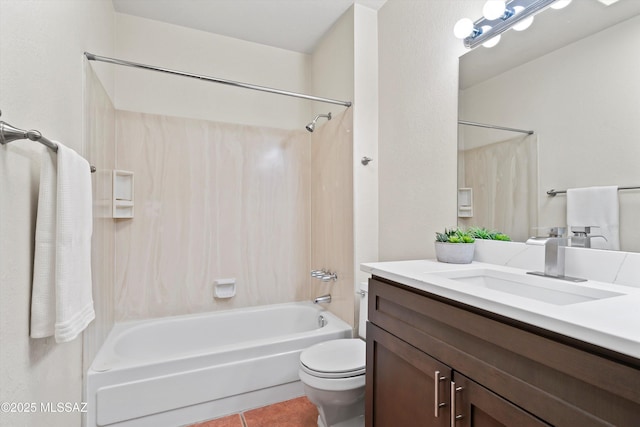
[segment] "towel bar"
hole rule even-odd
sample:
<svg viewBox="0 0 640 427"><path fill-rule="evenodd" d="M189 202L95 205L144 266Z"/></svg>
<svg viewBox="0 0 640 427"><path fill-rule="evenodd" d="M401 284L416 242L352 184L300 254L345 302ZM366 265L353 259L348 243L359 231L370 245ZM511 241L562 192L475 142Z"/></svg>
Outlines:
<svg viewBox="0 0 640 427"><path fill-rule="evenodd" d="M38 130L32 130L26 131L15 127L3 121L0 121L0 144L4 145L16 140L27 139L38 142L57 152L58 148L57 144L46 138ZM91 173L97 172L95 166L91 165L90 168ZM1 110L0 115L1 117Z"/></svg>
<svg viewBox="0 0 640 427"><path fill-rule="evenodd" d="M566 190L559 190L551 189L546 192L547 196L554 197L558 194L563 194L567 192ZM640 189L640 186L631 186L627 187L618 187L618 190L629 190Z"/></svg>

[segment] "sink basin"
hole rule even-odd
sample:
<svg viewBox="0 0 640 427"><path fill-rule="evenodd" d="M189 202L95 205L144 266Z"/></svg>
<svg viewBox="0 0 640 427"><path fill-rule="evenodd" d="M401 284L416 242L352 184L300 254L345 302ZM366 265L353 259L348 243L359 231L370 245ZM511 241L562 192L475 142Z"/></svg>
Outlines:
<svg viewBox="0 0 640 427"><path fill-rule="evenodd" d="M473 269L467 270L433 273L435 275L457 281L464 284L493 290L555 305L567 305L625 295L625 294L568 283L557 279L512 273L489 269Z"/></svg>

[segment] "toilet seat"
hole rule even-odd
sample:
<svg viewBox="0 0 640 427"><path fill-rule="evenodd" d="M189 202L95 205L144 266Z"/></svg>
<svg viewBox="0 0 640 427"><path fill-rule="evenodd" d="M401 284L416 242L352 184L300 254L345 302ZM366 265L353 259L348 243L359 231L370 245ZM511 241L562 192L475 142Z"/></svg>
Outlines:
<svg viewBox="0 0 640 427"><path fill-rule="evenodd" d="M318 378L335 379L341 379L359 376L365 374L366 351L366 346L365 342L359 339L339 339L319 343L308 348L301 353L300 358L300 366L301 370L310 375Z"/></svg>
<svg viewBox="0 0 640 427"><path fill-rule="evenodd" d="M323 378L309 374L301 368L298 372L300 379L305 386L306 387L310 387L322 392L353 391L361 388L364 390L366 374L363 374L345 378Z"/></svg>

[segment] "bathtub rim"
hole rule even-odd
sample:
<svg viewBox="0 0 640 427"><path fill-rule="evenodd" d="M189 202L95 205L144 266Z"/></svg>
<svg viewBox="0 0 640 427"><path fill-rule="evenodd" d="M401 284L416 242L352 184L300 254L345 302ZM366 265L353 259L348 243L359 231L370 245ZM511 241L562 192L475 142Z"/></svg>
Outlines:
<svg viewBox="0 0 640 427"><path fill-rule="evenodd" d="M256 357L277 358L280 365L286 360L287 369L273 368L258 370L271 377L277 372L278 382L273 377L261 385L253 383L240 393L211 400L211 386L219 382L219 374L212 374L216 368L226 369L225 366L210 366L211 360L217 359L220 354L214 353L199 357L190 356L182 360L174 359L161 359L159 363L120 367L101 372L88 370L85 385L85 398L88 403L88 411L84 418L88 427L97 427L99 409L106 406L114 425L145 427L160 425L184 425L243 411L266 405L280 401L304 395L304 390L298 374L299 353L318 341L353 337L353 327L323 307L306 302L292 302L184 315L161 318L169 320L176 317L193 317L215 315L219 313L237 310L258 310L268 308L273 309L291 305L311 307L317 316L321 314L331 321L325 327L296 334L282 335L269 346L257 348L258 352L267 351L266 355ZM163 396L170 405L162 405L159 409L127 414L123 412L123 405L110 406L101 399L107 395L100 391L122 386L135 387L143 382L152 383L186 379L183 375L197 373L197 382L206 384L206 397L190 381L188 386L176 387L189 395L188 402L177 403L173 391L169 400L162 393L158 395L156 390L165 390L164 386L151 388L149 392L136 392L124 399L131 403L140 396L142 400L135 405L149 404L146 400L156 401ZM257 341L253 340L236 350L239 355L253 347ZM128 325L155 321L158 319L145 319L138 321L120 322ZM254 378L255 372L250 369L241 371ZM224 357L235 356L223 350ZM237 384L249 384L246 380ZM115 395L121 395L122 387ZM176 390L175 386L166 390ZM250 363L251 357L245 360Z"/></svg>
<svg viewBox="0 0 640 427"><path fill-rule="evenodd" d="M277 336L279 342L295 341L300 338L311 335L324 335L348 328L353 338L353 327L333 313L321 306L316 305L308 301L300 301L245 307L241 307L222 310L195 313L136 320L131 320L115 323L91 364L87 372L87 376L112 372L139 369L143 367L152 368L170 362L192 360L208 357L211 353L212 347L205 347L202 351L184 353L172 358L142 359L128 359L122 358L115 353L115 344L120 336L128 331L138 327L158 323L195 319L237 312L254 312L275 310L282 307L301 306L313 309L317 316L322 315L328 320L325 326L312 330ZM249 347L246 342L215 347L218 352L228 352L241 351ZM247 342L262 345L269 345L275 337L271 337Z"/></svg>

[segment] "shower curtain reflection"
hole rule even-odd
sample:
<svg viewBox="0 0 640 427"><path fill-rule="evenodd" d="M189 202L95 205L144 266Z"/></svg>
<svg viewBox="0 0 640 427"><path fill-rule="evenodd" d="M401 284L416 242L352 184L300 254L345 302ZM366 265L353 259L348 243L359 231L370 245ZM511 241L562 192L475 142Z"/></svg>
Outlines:
<svg viewBox="0 0 640 427"><path fill-rule="evenodd" d="M478 226L500 231L509 235L516 241L524 241L529 237L536 234L537 222L538 187L537 166L537 135L525 135L467 150L460 151L460 187L469 187L473 189L473 218L459 218L460 226Z"/></svg>

